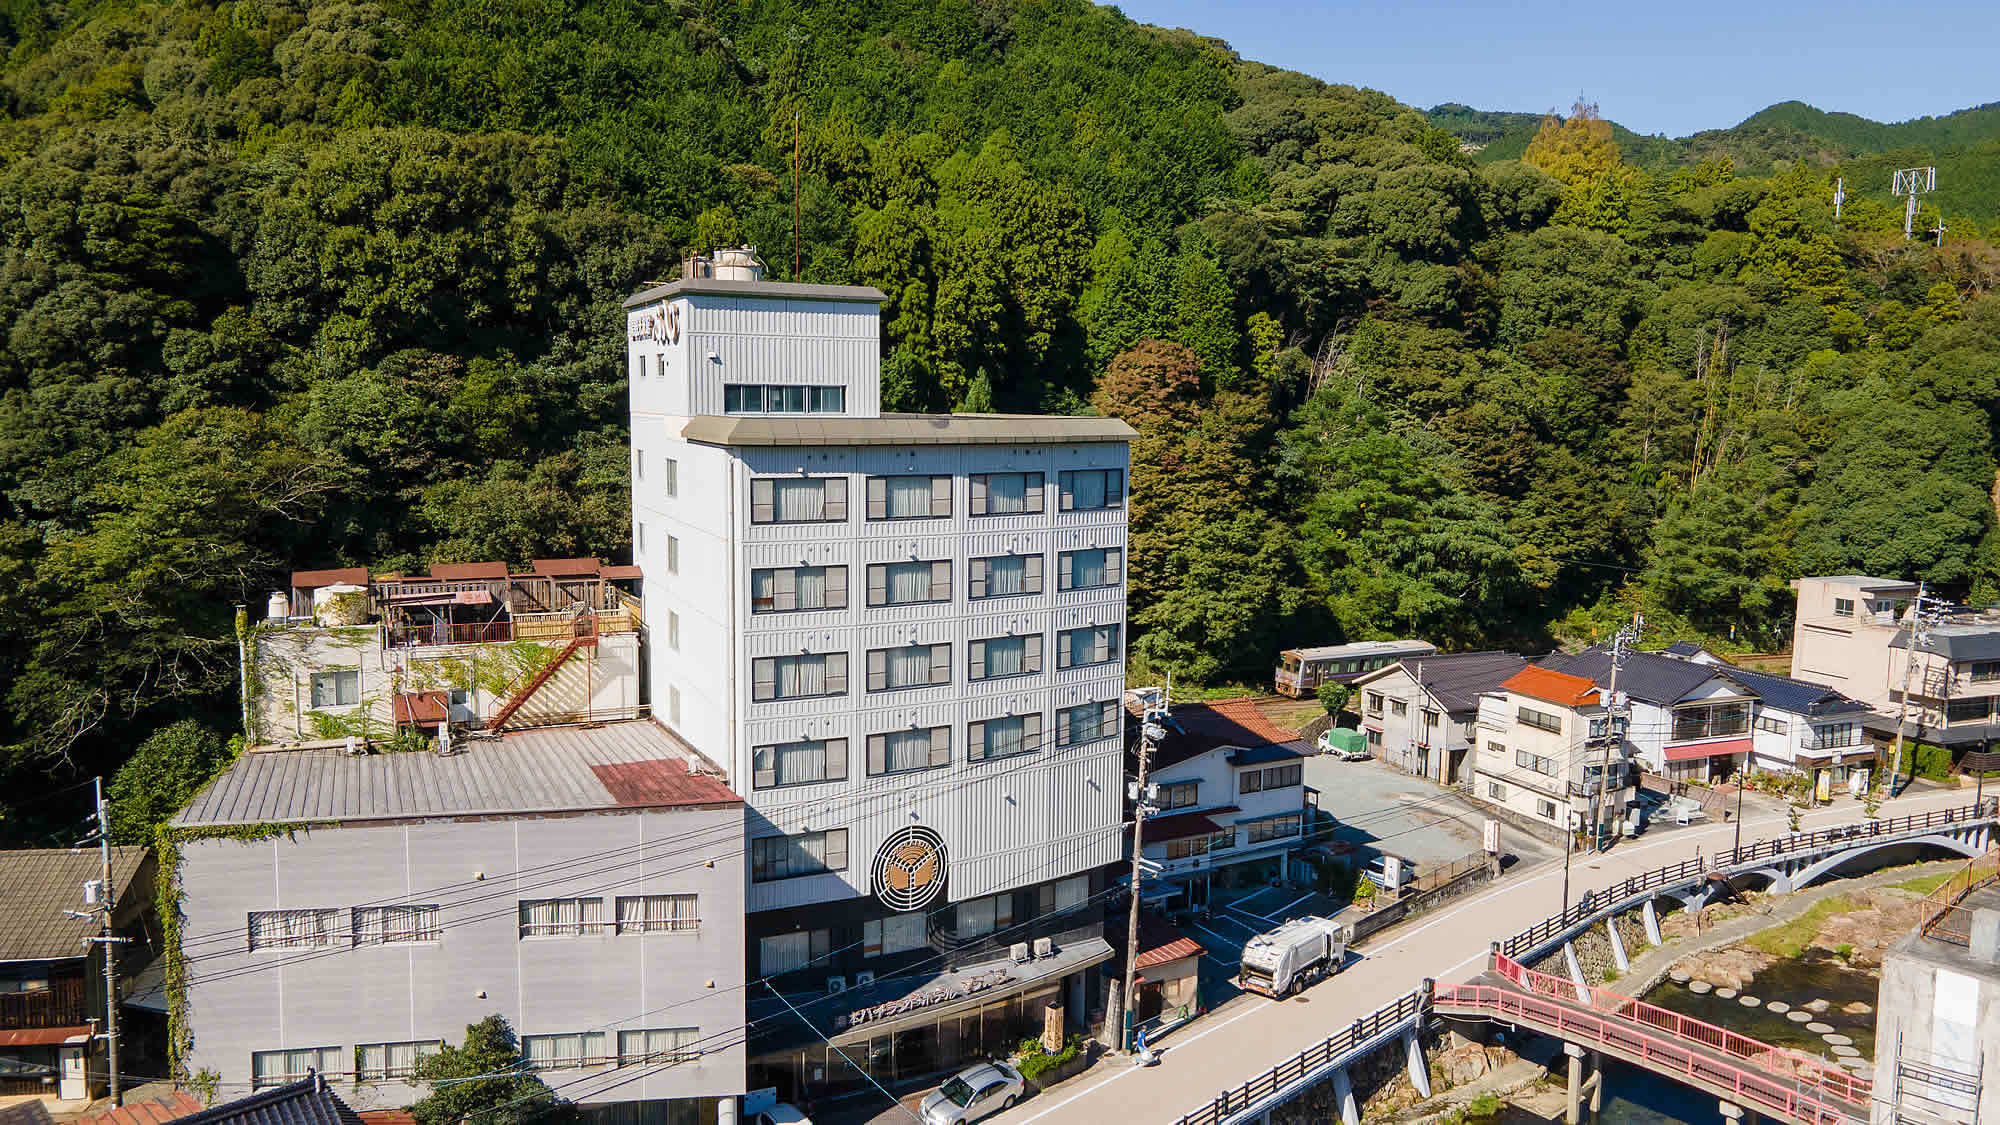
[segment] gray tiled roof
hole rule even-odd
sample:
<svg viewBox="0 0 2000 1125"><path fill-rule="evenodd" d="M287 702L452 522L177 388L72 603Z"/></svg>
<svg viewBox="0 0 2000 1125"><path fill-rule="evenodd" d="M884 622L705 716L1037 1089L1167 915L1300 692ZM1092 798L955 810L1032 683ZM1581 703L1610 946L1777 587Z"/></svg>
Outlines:
<svg viewBox="0 0 2000 1125"><path fill-rule="evenodd" d="M1820 716L1869 711L1868 705L1826 686L1783 676L1730 666L1717 670L1750 690L1767 706L1794 714Z"/></svg>
<svg viewBox="0 0 2000 1125"><path fill-rule="evenodd" d="M1721 668L1651 652L1633 651L1626 654L1621 665L1617 687L1632 698L1661 705L1676 703L1710 679L1728 674ZM1608 689L1612 655L1606 646L1591 646L1575 655L1555 654L1541 662L1543 667L1588 679Z"/></svg>
<svg viewBox="0 0 2000 1125"><path fill-rule="evenodd" d="M623 303L627 309L669 297L687 294L764 298L792 300L884 302L887 295L872 286L859 286L709 279L692 279L675 281L647 288L627 298Z"/></svg>
<svg viewBox="0 0 2000 1125"><path fill-rule="evenodd" d="M82 883L99 878L101 860L97 847L82 849L41 849L0 851L0 961L58 959L86 956L89 951L82 940L98 930L96 920L67 917L65 910L84 910ZM140 847L113 847L114 902L122 900L146 859L147 849Z"/></svg>
<svg viewBox="0 0 2000 1125"><path fill-rule="evenodd" d="M351 757L338 749L248 752L204 790L173 823L183 826L371 820L450 815L491 815L734 802L741 800L714 777L690 776L683 767L707 768L707 762L657 725L634 720L595 728L552 728L515 733L496 741L472 740L461 753L446 757L431 753L396 753Z"/></svg>
<svg viewBox="0 0 2000 1125"><path fill-rule="evenodd" d="M1970 624L1957 625L1948 624L1934 627L1924 651L1941 655L1953 662L2000 659L2000 625ZM1909 629L1899 629L1890 642L1890 648L1909 648L1910 638Z"/></svg>
<svg viewBox="0 0 2000 1125"><path fill-rule="evenodd" d="M1496 690L1500 684L1527 665L1526 658L1518 654L1500 651L1451 654L1404 659L1400 663L1451 715L1477 711L1479 694Z"/></svg>
<svg viewBox="0 0 2000 1125"><path fill-rule="evenodd" d="M751 415L737 416L700 415L690 419L680 433L685 440L720 446L790 446L1063 444L1068 443L1130 442L1137 433L1121 419L1091 416L966 414L886 414L878 418Z"/></svg>
<svg viewBox="0 0 2000 1125"><path fill-rule="evenodd" d="M360 1117L317 1076L250 1095L177 1120L174 1125L361 1125Z"/></svg>

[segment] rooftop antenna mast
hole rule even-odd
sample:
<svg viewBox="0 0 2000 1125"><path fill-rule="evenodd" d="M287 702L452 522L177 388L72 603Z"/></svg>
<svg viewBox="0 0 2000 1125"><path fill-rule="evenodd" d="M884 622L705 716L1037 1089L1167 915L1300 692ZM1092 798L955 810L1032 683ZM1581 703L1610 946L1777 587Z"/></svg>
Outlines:
<svg viewBox="0 0 2000 1125"><path fill-rule="evenodd" d="M1894 172L1892 178L1892 194L1907 197L1904 229L1906 240L1912 239L1920 195L1936 191L1936 167L1903 168Z"/></svg>
<svg viewBox="0 0 2000 1125"><path fill-rule="evenodd" d="M792 281L796 283L801 280L800 221L800 117L795 107L794 116L794 266Z"/></svg>
<svg viewBox="0 0 2000 1125"><path fill-rule="evenodd" d="M1844 177L1838 177L1836 184L1836 189L1833 196L1836 224L1840 223L1845 196L1844 187Z"/></svg>

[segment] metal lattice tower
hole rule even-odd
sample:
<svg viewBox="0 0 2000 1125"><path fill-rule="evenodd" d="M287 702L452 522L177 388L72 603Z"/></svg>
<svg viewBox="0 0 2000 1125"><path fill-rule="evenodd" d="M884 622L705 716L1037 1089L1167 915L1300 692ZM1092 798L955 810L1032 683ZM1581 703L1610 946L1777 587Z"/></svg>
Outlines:
<svg viewBox="0 0 2000 1125"><path fill-rule="evenodd" d="M1892 194L1907 197L1904 229L1906 240L1912 238L1920 195L1936 191L1936 167L1920 167L1894 171L1892 178Z"/></svg>

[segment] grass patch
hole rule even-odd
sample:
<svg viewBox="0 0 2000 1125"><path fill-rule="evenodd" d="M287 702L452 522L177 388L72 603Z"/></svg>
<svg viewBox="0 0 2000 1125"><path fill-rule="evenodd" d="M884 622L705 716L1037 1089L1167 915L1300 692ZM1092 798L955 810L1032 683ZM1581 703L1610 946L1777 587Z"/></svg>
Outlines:
<svg viewBox="0 0 2000 1125"><path fill-rule="evenodd" d="M1919 877L1888 885L1890 889L1904 890L1928 896L1957 874L1955 870Z"/></svg>
<svg viewBox="0 0 2000 1125"><path fill-rule="evenodd" d="M1750 936L1744 944L1768 955L1783 958L1798 958L1814 938L1823 922L1829 917L1855 909L1859 904L1848 896L1834 896L1814 904L1799 917Z"/></svg>

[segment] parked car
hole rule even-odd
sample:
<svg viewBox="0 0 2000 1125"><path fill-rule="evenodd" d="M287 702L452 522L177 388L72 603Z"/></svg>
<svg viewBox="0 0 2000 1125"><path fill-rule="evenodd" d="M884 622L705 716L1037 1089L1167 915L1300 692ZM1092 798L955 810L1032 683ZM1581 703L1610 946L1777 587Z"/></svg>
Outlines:
<svg viewBox="0 0 2000 1125"><path fill-rule="evenodd" d="M787 1103L779 1103L750 1116L749 1125L813 1125L808 1116L802 1111Z"/></svg>
<svg viewBox="0 0 2000 1125"><path fill-rule="evenodd" d="M965 1125L1011 1108L1019 1101L1025 1090L1025 1081L1018 1071L1004 1063L989 1061L966 1068L946 1081L922 1101L920 1116L925 1125Z"/></svg>
<svg viewBox="0 0 2000 1125"><path fill-rule="evenodd" d="M1408 860L1397 857L1379 856L1369 862L1364 869L1364 876L1381 889L1398 889L1408 885L1416 879L1415 864ZM1390 883L1389 862L1391 858L1397 859L1397 871L1394 886Z"/></svg>
<svg viewBox="0 0 2000 1125"><path fill-rule="evenodd" d="M1316 744L1316 753L1335 756L1344 761L1358 761L1367 760L1371 757L1366 748L1365 735L1358 731L1336 728L1323 732Z"/></svg>

